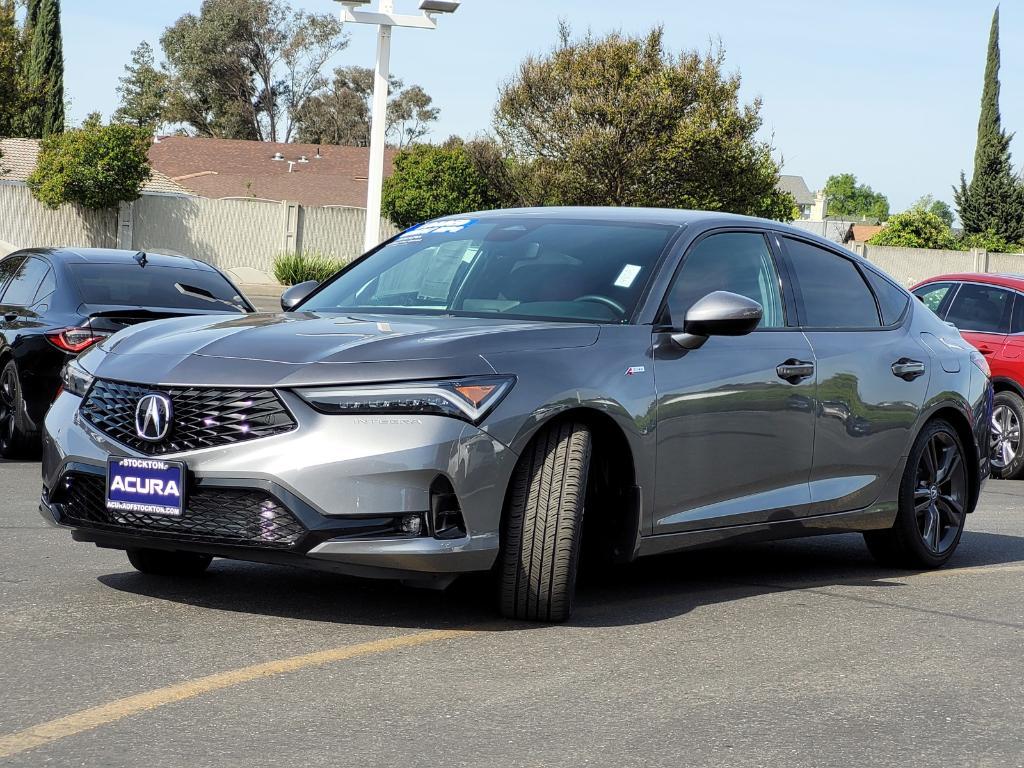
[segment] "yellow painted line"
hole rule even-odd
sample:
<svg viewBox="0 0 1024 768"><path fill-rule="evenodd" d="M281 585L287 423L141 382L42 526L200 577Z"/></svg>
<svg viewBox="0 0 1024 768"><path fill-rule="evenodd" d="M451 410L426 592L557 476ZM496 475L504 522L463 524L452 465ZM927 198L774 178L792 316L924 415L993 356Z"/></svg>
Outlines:
<svg viewBox="0 0 1024 768"><path fill-rule="evenodd" d="M326 664L413 647L473 634L474 630L457 629L453 630L434 630L339 647L243 667L202 677L127 697L46 722L6 736L0 736L0 758L5 758L141 713L208 693L253 681Z"/></svg>

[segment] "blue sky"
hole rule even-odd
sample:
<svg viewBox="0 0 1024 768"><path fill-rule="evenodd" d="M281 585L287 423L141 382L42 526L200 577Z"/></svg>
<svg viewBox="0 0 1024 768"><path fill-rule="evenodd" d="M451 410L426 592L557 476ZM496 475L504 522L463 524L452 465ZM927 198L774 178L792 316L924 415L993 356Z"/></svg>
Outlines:
<svg viewBox="0 0 1024 768"><path fill-rule="evenodd" d="M993 4L955 0L861 0L857 2L789 2L650 0L465 0L457 15L442 18L438 31L398 30L394 35L392 69L397 76L425 87L442 111L433 138L486 132L499 84L512 75L524 54L546 50L554 42L559 18L566 18L577 30L640 32L663 23L671 48L701 48L719 38L727 50L727 65L742 72L744 98L763 97L764 137L771 137L787 173L802 175L814 190L832 173L849 172L888 196L895 212L927 192L952 203L951 186L972 163L986 42ZM117 106L116 85L132 49L143 39L157 47L161 31L184 13L198 11L201 0L63 0L67 88L74 120L97 108L108 116ZM1006 128L1024 132L1024 54L1024 7L1016 0L1002 3L1002 114ZM349 47L339 55L337 64L373 65L375 37L371 27L351 26ZM294 5L322 12L336 12L339 6L331 0L292 0ZM416 0L396 0L397 11L415 9Z"/></svg>

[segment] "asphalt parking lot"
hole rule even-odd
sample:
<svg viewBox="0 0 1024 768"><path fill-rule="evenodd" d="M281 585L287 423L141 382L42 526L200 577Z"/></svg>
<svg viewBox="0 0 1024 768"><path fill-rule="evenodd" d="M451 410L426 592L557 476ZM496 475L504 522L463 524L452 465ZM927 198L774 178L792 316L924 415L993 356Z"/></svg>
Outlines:
<svg viewBox="0 0 1024 768"><path fill-rule="evenodd" d="M136 574L122 554L72 542L67 532L47 527L36 511L38 464L0 463L0 669L0 762L6 765L436 766L667 765L764 766L1024 766L1024 599L1024 483L990 482L951 568L921 575L881 570L873 564L857 535L693 553L641 563L584 587L574 621L564 626L520 625L496 620L476 583L434 593L284 568L216 561L206 577L179 583Z"/></svg>

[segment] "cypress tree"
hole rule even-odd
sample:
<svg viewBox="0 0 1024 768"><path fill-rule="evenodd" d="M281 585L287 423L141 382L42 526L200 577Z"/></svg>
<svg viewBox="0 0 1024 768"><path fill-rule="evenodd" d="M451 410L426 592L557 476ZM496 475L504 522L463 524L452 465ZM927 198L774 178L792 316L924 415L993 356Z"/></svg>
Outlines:
<svg viewBox="0 0 1024 768"><path fill-rule="evenodd" d="M1002 129L999 107L1000 82L999 11L998 5L992 18L978 128L974 172L969 185L962 171L959 189L954 188L954 196L960 218L966 234L987 233L997 235L1013 243L1024 242L1024 187L1013 171L1009 147L1012 136Z"/></svg>
<svg viewBox="0 0 1024 768"><path fill-rule="evenodd" d="M24 135L35 138L41 138L64 131L64 65L59 0L31 0L25 25L28 38L28 47L26 58L28 88L34 103L25 111L24 126Z"/></svg>

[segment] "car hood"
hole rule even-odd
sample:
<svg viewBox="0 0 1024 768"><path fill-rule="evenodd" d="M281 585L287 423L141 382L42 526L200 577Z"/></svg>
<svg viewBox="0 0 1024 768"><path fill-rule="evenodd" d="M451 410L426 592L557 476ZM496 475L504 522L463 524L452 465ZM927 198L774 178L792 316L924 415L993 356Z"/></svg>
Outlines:
<svg viewBox="0 0 1024 768"><path fill-rule="evenodd" d="M282 386L392 381L500 373L488 361L489 356L510 352L575 348L595 344L601 331L597 325L494 319L392 315L351 315L297 312L293 313L186 317L141 324L116 334L83 358L83 364L101 378L166 385Z"/></svg>

